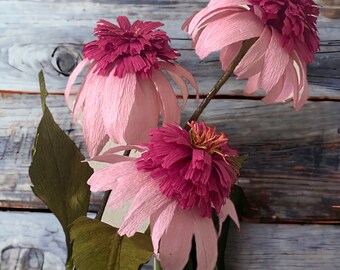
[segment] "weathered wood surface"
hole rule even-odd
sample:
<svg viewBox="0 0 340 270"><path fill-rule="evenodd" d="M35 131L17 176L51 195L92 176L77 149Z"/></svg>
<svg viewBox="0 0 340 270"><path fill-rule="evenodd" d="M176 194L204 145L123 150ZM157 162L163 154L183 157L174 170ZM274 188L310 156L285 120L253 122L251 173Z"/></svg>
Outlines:
<svg viewBox="0 0 340 270"><path fill-rule="evenodd" d="M0 44L1 48L0 55L0 90L37 92L37 75L40 69L44 69L46 76L48 89L53 92L61 92L66 85L67 77L75 66L82 58L82 46L93 39L92 33L96 22L100 17L115 22L116 17L120 15L126 15L133 20L137 19L160 20L165 24L164 28L173 40L172 45L182 53L179 63L188 68L197 77L202 93L206 93L221 74L217 53L202 61L199 59L191 48L191 42L185 32L181 31L181 25L192 13L205 5L208 1L85 1L26 1L0 1ZM321 39L321 50L316 56L316 61L309 66L309 80L311 84L311 96L339 99L340 79L339 63L340 59L340 20L330 20L321 17L318 25ZM246 82L233 79L222 89L221 93L234 94L241 94Z"/></svg>
<svg viewBox="0 0 340 270"><path fill-rule="evenodd" d="M340 232L338 226L312 225L254 224L242 223L240 232L233 227L230 234L225 259L227 270L260 269L283 270L311 269L338 270L340 263L340 246L339 242ZM0 251L1 255L0 270L31 270L35 269L52 270L64 269L64 264L66 256L66 248L62 229L55 217L51 214L43 213L17 212L0 212ZM153 269L150 265L142 269Z"/></svg>
<svg viewBox="0 0 340 270"><path fill-rule="evenodd" d="M245 190L249 203L249 208L245 216L268 219L276 218L291 219L322 219L335 220L340 218L340 181L339 163L340 149L339 121L340 108L339 103L326 101L320 102L308 102L302 110L298 112L294 111L291 104L281 104L266 106L260 101L244 100L218 100L212 102L202 116L202 120L209 124L216 125L218 129L226 132L230 137L231 145L250 156L242 172L240 183ZM0 113L2 121L0 128L0 169L2 173L0 177L0 207L16 207L39 208L44 207L31 191L28 175L28 167L31 161L30 153L32 148L37 127L41 117L40 96L34 95L2 94L0 100ZM66 132L85 153L85 148L80 127L71 121L71 117L65 104L63 96L54 95L48 98L48 103L56 120ZM189 118L196 106L196 102L191 100L183 114L183 121ZM93 200L93 209L97 207L99 196L95 196Z"/></svg>
<svg viewBox="0 0 340 270"><path fill-rule="evenodd" d="M314 225L296 225L292 224L288 225L278 224L253 224L241 223L241 228L240 232L234 227L229 236L225 258L227 270L262 270L266 269L275 270L299 270L303 269L324 270L338 270L340 266L340 244L338 240L340 235L340 230L338 226Z"/></svg>

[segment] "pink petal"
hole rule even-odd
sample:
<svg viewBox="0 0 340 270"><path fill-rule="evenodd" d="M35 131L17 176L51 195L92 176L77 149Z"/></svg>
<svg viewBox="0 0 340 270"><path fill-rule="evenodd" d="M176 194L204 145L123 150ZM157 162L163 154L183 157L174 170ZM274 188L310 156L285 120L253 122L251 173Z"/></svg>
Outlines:
<svg viewBox="0 0 340 270"><path fill-rule="evenodd" d="M127 164L125 171L125 176L123 172L122 172L120 177L116 176L117 180L111 192L107 205L108 207L115 208L121 207L124 203L133 199L136 197L144 185L146 185L150 180L149 175L137 170L135 164L128 166ZM123 163L128 163L126 162L120 162ZM116 169L119 170L119 168Z"/></svg>
<svg viewBox="0 0 340 270"><path fill-rule="evenodd" d="M265 104L270 104L276 102L282 91L284 83L283 77L280 78L278 82L265 96L262 100Z"/></svg>
<svg viewBox="0 0 340 270"><path fill-rule="evenodd" d="M96 156L86 161L94 161L110 163L112 164L125 161L131 161L135 159L135 158L125 156L114 154L101 154L103 155Z"/></svg>
<svg viewBox="0 0 340 270"><path fill-rule="evenodd" d="M309 88L307 78L306 65L305 63L299 56L295 51L293 55L294 59L298 65L299 69L300 78L299 85L299 91L294 91L294 106L296 110L300 110L307 100L309 95ZM298 92L302 92L301 94Z"/></svg>
<svg viewBox="0 0 340 270"><path fill-rule="evenodd" d="M233 44L231 44L229 45L223 48L222 48L219 59L222 65L222 69L225 70L228 68L231 63L239 53L242 46L242 42L237 42Z"/></svg>
<svg viewBox="0 0 340 270"><path fill-rule="evenodd" d="M135 166L135 165L134 161L126 161L128 162L124 162L113 164L107 167L97 171L92 174L87 183L91 186L90 189L94 192L110 190L114 189L115 185L119 178L126 176L129 176L130 172Z"/></svg>
<svg viewBox="0 0 340 270"><path fill-rule="evenodd" d="M192 240L194 229L194 223L192 213L193 211L183 210L177 207L173 218L168 228L161 239L159 257L162 267L168 270L176 270L183 269L186 264L188 260L191 248Z"/></svg>
<svg viewBox="0 0 340 270"><path fill-rule="evenodd" d="M163 235L166 231L168 229L169 225L173 218L177 204L177 203L178 202L174 201L173 202L160 209L152 215L151 216L150 220L151 230L151 236L153 244L154 250L154 254L158 256L159 242Z"/></svg>
<svg viewBox="0 0 340 270"><path fill-rule="evenodd" d="M218 253L217 248L217 239L218 241L217 235L212 219L208 218L202 218L197 213L194 217L194 232L196 245L197 263L197 270L213 270L215 267Z"/></svg>
<svg viewBox="0 0 340 270"><path fill-rule="evenodd" d="M124 135L125 141L130 144L139 144L144 143L150 140L149 134L149 130L158 126L160 115L161 107L159 97L156 89L153 83L150 79L146 79L142 80L137 81L135 96L135 101L132 107L129 118Z"/></svg>
<svg viewBox="0 0 340 270"><path fill-rule="evenodd" d="M232 15L227 17L223 17L210 23L206 26L202 32L200 37L197 42L196 47L196 51L200 58L203 59L212 52L217 51L230 44L256 37L260 36L263 30L264 26L258 17L248 10L243 12L238 12ZM250 24L253 27L249 27Z"/></svg>
<svg viewBox="0 0 340 270"><path fill-rule="evenodd" d="M255 43L249 50L235 69L234 73L238 76L237 79L243 79L248 78L260 72L263 66L264 56L271 38L271 32L268 27L265 27L260 37Z"/></svg>
<svg viewBox="0 0 340 270"><path fill-rule="evenodd" d="M249 95L250 94L254 93L259 87L258 86L258 82L260 77L260 73L257 74L253 76L248 79L246 87L244 92Z"/></svg>
<svg viewBox="0 0 340 270"><path fill-rule="evenodd" d="M175 73L168 71L168 73L175 82L181 91L183 100L182 105L182 111L185 107L188 99L189 93L188 88L184 81Z"/></svg>
<svg viewBox="0 0 340 270"><path fill-rule="evenodd" d="M125 143L124 136L125 131L127 126L132 108L135 101L136 81L136 75L131 73L127 73L123 78L119 78L112 75L113 70L110 75L106 77L106 86L100 91L103 91L103 104L101 108L103 116L104 123L106 131L112 140L117 143Z"/></svg>
<svg viewBox="0 0 340 270"><path fill-rule="evenodd" d="M196 91L196 98L199 98L199 94L198 85L195 79L191 73L187 70L181 66L177 64L172 64L164 62L160 62L162 63L159 63L160 68L165 69L163 70L169 71L189 81L189 82Z"/></svg>
<svg viewBox="0 0 340 270"><path fill-rule="evenodd" d="M84 137L90 157L96 156L102 149L106 143L108 139L104 125L101 110L103 104L101 92L99 92L104 84L104 82L100 75L95 81L95 83L85 85L89 88L92 87L92 91L87 91L86 101L85 105L83 109L83 115L82 120Z"/></svg>
<svg viewBox="0 0 340 270"><path fill-rule="evenodd" d="M281 37L279 33L274 29L272 29L272 33L271 40L265 55L264 64L261 74L259 82L259 87L266 91L266 92L273 88L277 83L284 73L287 65L289 61L289 55L287 51L281 46Z"/></svg>
<svg viewBox="0 0 340 270"><path fill-rule="evenodd" d="M123 223L118 232L121 235L126 235L130 238L135 233L140 225L149 217L160 208L170 203L172 201L162 194L159 189L158 183L153 179L146 173L143 173L148 177L149 181L145 181L144 185L140 185L140 190L134 198L131 206L127 214Z"/></svg>
<svg viewBox="0 0 340 270"><path fill-rule="evenodd" d="M223 205L219 214L219 236L221 233L223 221L224 222L229 215L231 219L232 219L239 229L240 227L238 216L235 207L233 203L230 199L226 199L226 201L224 205Z"/></svg>
<svg viewBox="0 0 340 270"><path fill-rule="evenodd" d="M69 104L69 96L71 92L72 87L74 84L78 76L89 62L91 61L86 58L78 64L71 74L68 80L67 85L65 91L65 99L68 106Z"/></svg>
<svg viewBox="0 0 340 270"><path fill-rule="evenodd" d="M162 72L161 72L157 70L153 70L153 77L152 79L155 85L162 102L163 114L163 124L179 124L180 120L180 107L179 109L177 98L169 82Z"/></svg>
<svg viewBox="0 0 340 270"><path fill-rule="evenodd" d="M208 5L212 7L228 6L243 5L247 5L249 4L247 0L210 0L209 4Z"/></svg>

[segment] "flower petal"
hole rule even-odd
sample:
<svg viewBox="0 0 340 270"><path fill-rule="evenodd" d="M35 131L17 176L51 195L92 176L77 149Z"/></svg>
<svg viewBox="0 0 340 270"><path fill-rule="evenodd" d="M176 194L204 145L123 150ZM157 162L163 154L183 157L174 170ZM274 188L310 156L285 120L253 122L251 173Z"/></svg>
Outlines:
<svg viewBox="0 0 340 270"><path fill-rule="evenodd" d="M102 93L97 91L100 91L105 83L104 79L100 76L97 75L98 77L90 83L87 83L86 87L87 89L92 88L91 91L87 91L86 98L86 103L84 104L82 120L84 137L90 157L96 156L102 149L108 140L105 130L101 109L103 105ZM85 91L86 89L82 90Z"/></svg>
<svg viewBox="0 0 340 270"><path fill-rule="evenodd" d="M105 127L107 133L114 142L119 143L125 143L124 135L129 119L132 108L135 101L136 81L136 75L131 73L127 73L123 78L114 77L112 71L110 75L106 77L106 82L105 87L101 90L103 93L103 103L101 108Z"/></svg>
<svg viewBox="0 0 340 270"><path fill-rule="evenodd" d="M121 227L118 232L121 235L126 235L130 238L135 233L140 225L149 217L160 208L167 204L168 204L172 201L162 194L159 189L158 183L151 178L147 173L143 173L147 179L148 177L150 181L145 181L145 184L141 185L139 191L134 198L131 206Z"/></svg>
<svg viewBox="0 0 340 270"><path fill-rule="evenodd" d="M183 210L177 207L173 218L168 228L164 234L161 240L160 245L159 257L162 267L168 270L176 270L183 269L186 264L188 260L191 248L194 229L194 223L192 213L193 211Z"/></svg>
<svg viewBox="0 0 340 270"><path fill-rule="evenodd" d="M149 130L158 126L160 115L161 108L160 101L157 91L153 82L149 79L145 79L143 80L138 80L136 85L135 100L132 108L130 114L124 135L125 141L130 144L140 144L149 141Z"/></svg>
<svg viewBox="0 0 340 270"><path fill-rule="evenodd" d="M68 106L69 104L69 96L71 92L72 87L74 84L78 76L89 63L90 61L86 58L78 64L69 77L65 90L65 99Z"/></svg>
<svg viewBox="0 0 340 270"><path fill-rule="evenodd" d="M175 211L177 205L176 201L171 202L171 203L160 209L152 215L151 215L150 219L151 231L151 236L153 244L154 250L154 254L158 256L159 250L159 243L161 238L168 228L171 221L172 221Z"/></svg>
<svg viewBox="0 0 340 270"><path fill-rule="evenodd" d="M254 93L259 87L258 86L258 82L260 77L260 73L257 74L253 76L248 79L246 87L244 91L247 95Z"/></svg>
<svg viewBox="0 0 340 270"><path fill-rule="evenodd" d="M194 231L196 247L197 261L197 270L213 270L216 264L218 252L217 249L217 239L218 241L217 235L212 219L208 218L202 218L197 213L194 217Z"/></svg>
<svg viewBox="0 0 340 270"><path fill-rule="evenodd" d="M239 229L240 227L240 225L237 213L235 207L233 203L230 199L226 199L226 201L224 205L223 205L219 214L219 235L221 234L222 226L223 223L229 215L231 219L232 219Z"/></svg>
<svg viewBox="0 0 340 270"><path fill-rule="evenodd" d="M225 17L219 19L211 22L206 26L202 32L200 37L197 42L196 47L196 52L202 60L204 58L212 52L217 51L221 49L226 46L236 42L241 41L260 36L263 30L264 26L260 19L250 11L246 11L242 12L238 12L232 15ZM253 27L249 27L250 24Z"/></svg>
<svg viewBox="0 0 340 270"><path fill-rule="evenodd" d="M226 70L238 54L239 53L242 46L242 42L241 41L229 45L223 48L222 49L219 58L222 65L222 69L225 70Z"/></svg>
<svg viewBox="0 0 340 270"><path fill-rule="evenodd" d="M163 124L178 124L180 121L180 107L179 109L177 98L173 90L171 85L168 80L164 75L163 73L157 70L153 70L153 77L152 79L155 85L160 97L162 102L163 114Z"/></svg>
<svg viewBox="0 0 340 270"><path fill-rule="evenodd" d="M271 40L267 49L265 55L264 63L259 82L259 87L267 92L275 86L284 73L290 57L287 51L282 47L280 34L274 29L272 31Z"/></svg>
<svg viewBox="0 0 340 270"><path fill-rule="evenodd" d="M235 69L234 73L238 76L237 79L243 79L248 78L260 72L263 66L264 56L271 38L271 32L268 27L265 27L260 37L248 51L240 62Z"/></svg>

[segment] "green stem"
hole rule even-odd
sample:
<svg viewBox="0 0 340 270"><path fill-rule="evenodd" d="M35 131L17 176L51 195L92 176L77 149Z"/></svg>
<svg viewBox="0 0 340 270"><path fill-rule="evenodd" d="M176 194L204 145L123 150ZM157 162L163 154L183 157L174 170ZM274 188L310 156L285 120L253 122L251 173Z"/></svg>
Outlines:
<svg viewBox="0 0 340 270"><path fill-rule="evenodd" d="M218 92L228 79L229 79L237 65L238 65L244 56L255 42L256 38L252 39L250 39L243 42L242 46L239 53L238 54L231 63L228 67L224 73L212 88L206 97L200 104L187 123L189 123L192 121L197 121L201 114L207 106L211 100ZM185 129L188 130L191 128L186 124Z"/></svg>
<svg viewBox="0 0 340 270"><path fill-rule="evenodd" d="M102 199L100 207L95 218L95 219L100 220L101 220L106 206L108 200L111 193L111 190L109 190L105 192ZM125 156L129 156L131 151L132 150L125 150L123 155Z"/></svg>
<svg viewBox="0 0 340 270"><path fill-rule="evenodd" d="M155 270L162 270L162 268L159 261L154 257L154 261L153 268Z"/></svg>

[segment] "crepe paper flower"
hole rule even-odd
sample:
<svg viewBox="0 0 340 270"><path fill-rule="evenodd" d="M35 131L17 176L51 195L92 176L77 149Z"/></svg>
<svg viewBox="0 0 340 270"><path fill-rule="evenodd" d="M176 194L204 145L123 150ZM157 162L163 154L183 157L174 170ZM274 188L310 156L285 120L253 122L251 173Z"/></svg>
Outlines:
<svg viewBox="0 0 340 270"><path fill-rule="evenodd" d="M193 237L195 236L198 270L209 270L214 269L217 258L217 246L218 236L211 217L213 208L219 218L220 230L224 221L229 215L239 227L237 214L233 204L229 198L232 186L238 177L239 169L235 160L238 156L237 151L231 149L228 144L228 139L224 133L216 134L215 129L208 127L203 123L191 122L189 132L176 125L168 125L150 131L151 141L141 146L145 148L140 158L134 159L130 157L124 160L114 157L114 152L121 150L123 148L113 148L106 154L106 162L113 163L105 168L94 173L88 181L92 192L112 190L107 205L108 207L117 208L130 199L132 203L118 232L121 235L133 236L138 228L146 219L150 218L151 236L154 248L154 253L166 270L176 270L183 269L188 260Z"/></svg>
<svg viewBox="0 0 340 270"><path fill-rule="evenodd" d="M138 20L131 25L127 17L122 16L117 18L118 26L104 20L99 20L93 34L98 38L84 46L84 59L75 69L69 79L65 92L67 103L73 85L78 75L87 67L87 71L77 95L73 110L74 117L78 117L81 111L84 136L90 156L92 157L98 154L109 139L116 143L140 144L149 140L148 132L150 128L157 127L161 113L164 123L180 123L180 109L174 91L163 70L175 81L182 93L184 107L188 97L188 88L183 79L187 79L197 92L198 87L192 75L184 68L173 62L180 54L169 46L169 38L164 31L157 29L162 23L149 21L143 22Z"/></svg>
<svg viewBox="0 0 340 270"><path fill-rule="evenodd" d="M183 26L192 37L196 52L202 59L214 51L220 51L220 61L224 70L228 67L240 50L243 41L256 38L256 42L249 50L234 71L238 79L249 79L244 93L250 94L262 88L266 93L264 103L283 102L293 98L294 106L297 110L301 108L308 98L308 84L306 76L306 65L314 60L314 55L319 48L319 40L316 27L316 22L319 11L318 6L311 0L218 0L211 0L206 7L188 19Z"/></svg>

